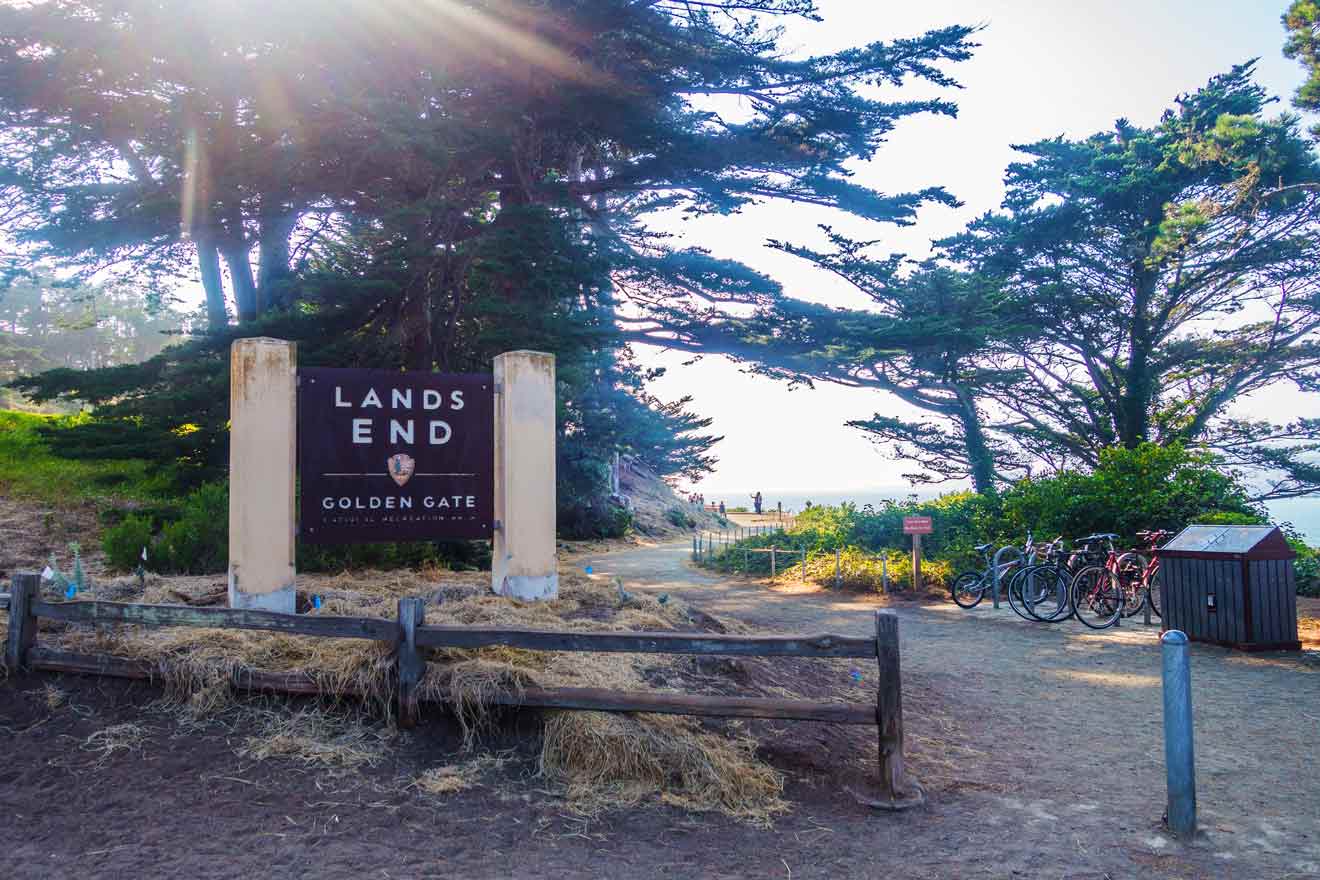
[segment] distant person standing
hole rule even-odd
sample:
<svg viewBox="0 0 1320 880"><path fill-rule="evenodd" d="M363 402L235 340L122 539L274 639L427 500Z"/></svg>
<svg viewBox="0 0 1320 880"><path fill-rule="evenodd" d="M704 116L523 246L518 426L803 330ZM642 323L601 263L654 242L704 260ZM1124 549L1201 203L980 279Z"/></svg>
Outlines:
<svg viewBox="0 0 1320 880"><path fill-rule="evenodd" d="M783 505L781 500L777 504L778 519L782 520L783 514Z"/></svg>
<svg viewBox="0 0 1320 880"><path fill-rule="evenodd" d="M761 515L763 511L763 502L762 495L759 491L752 496L754 504L754 510L756 515Z"/></svg>
<svg viewBox="0 0 1320 880"><path fill-rule="evenodd" d="M726 510L725 503L721 500L718 507L719 515L723 517L726 515Z"/></svg>

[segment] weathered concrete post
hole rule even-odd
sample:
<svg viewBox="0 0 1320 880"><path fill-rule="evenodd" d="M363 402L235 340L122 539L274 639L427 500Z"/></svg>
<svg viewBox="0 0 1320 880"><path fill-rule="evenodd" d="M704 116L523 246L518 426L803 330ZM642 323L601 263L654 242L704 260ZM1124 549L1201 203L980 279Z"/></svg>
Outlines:
<svg viewBox="0 0 1320 880"><path fill-rule="evenodd" d="M495 492L494 515L498 525L493 538L492 590L499 595L526 600L548 600L558 597L558 579L556 555L555 362L553 354L530 351L513 351L494 358L494 378L497 390L495 413Z"/></svg>
<svg viewBox="0 0 1320 880"><path fill-rule="evenodd" d="M229 530L228 599L232 608L251 608L288 613L295 613L295 552L296 344L272 338L257 337L234 340L231 348Z"/></svg>

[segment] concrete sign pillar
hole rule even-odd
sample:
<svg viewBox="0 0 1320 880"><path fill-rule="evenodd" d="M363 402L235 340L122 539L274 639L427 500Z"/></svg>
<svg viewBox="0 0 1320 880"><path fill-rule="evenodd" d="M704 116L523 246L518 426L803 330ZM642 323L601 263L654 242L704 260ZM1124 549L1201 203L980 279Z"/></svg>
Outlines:
<svg viewBox="0 0 1320 880"><path fill-rule="evenodd" d="M494 531L492 559L492 589L498 595L525 600L556 599L558 592L556 549L555 362L552 354L529 351L504 352L494 359L494 380L496 384L495 422Z"/></svg>
<svg viewBox="0 0 1320 880"><path fill-rule="evenodd" d="M228 595L230 607L295 613L295 540L296 344L272 338L247 338L234 341L231 352L230 406L229 561Z"/></svg>

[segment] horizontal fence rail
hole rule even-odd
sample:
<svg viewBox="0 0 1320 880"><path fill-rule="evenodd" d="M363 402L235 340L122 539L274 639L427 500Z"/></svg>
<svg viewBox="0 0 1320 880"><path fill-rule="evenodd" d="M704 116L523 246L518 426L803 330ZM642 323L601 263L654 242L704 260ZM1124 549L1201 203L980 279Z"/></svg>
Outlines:
<svg viewBox="0 0 1320 880"><path fill-rule="evenodd" d="M397 619L287 614L255 610L91 601L49 602L40 599L38 576L26 573L15 576L12 592L0 595L10 616L4 655L6 668L156 680L164 674L160 665L152 662L42 648L35 643L40 618L85 625L122 624L149 627L191 627L259 630L314 637L368 639L394 646L400 726L415 724L418 702L446 702L443 696L423 697L418 688L427 666L421 648L473 649L498 646L544 651L673 654L714 656L876 659L879 669L876 704L868 705L755 697L712 696L661 692L629 692L590 688L518 688L490 697L491 705L547 709L676 714L700 716L800 720L878 726L881 788L895 805L906 788L903 775L901 696L897 619L893 612L876 612L874 638L837 635L731 635L688 632L591 632L424 624L425 602L415 597L399 599ZM231 685L242 690L314 695L322 693L322 683L312 674L238 669L228 672ZM351 689L346 694L369 696Z"/></svg>
<svg viewBox="0 0 1320 880"><path fill-rule="evenodd" d="M300 615L256 610L125 603L101 601L78 601L59 603L35 601L32 610L34 616L74 623L120 623L159 627L192 627L261 630L312 636L393 641L397 634L397 621L380 618L370 618Z"/></svg>
<svg viewBox="0 0 1320 880"><path fill-rule="evenodd" d="M569 631L526 630L456 626L421 626L416 629L416 642L420 646L470 648L501 646L546 651L642 653L819 658L874 658L877 640L828 634L796 636L765 636L711 635L675 632L623 632L609 633Z"/></svg>

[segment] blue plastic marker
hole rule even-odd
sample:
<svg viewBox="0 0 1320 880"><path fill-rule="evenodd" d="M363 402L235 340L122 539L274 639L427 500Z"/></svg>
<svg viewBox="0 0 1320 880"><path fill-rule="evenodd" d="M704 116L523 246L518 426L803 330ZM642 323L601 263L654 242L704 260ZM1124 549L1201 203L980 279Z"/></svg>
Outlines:
<svg viewBox="0 0 1320 880"><path fill-rule="evenodd" d="M65 591L65 595L66 599L74 599L77 593L77 588L76 584L70 584Z"/></svg>
<svg viewBox="0 0 1320 880"><path fill-rule="evenodd" d="M593 573L593 567L589 565L585 567L585 573L589 575Z"/></svg>
<svg viewBox="0 0 1320 880"><path fill-rule="evenodd" d="M850 676L855 683L860 683L862 680L862 674L859 669L853 668L850 672Z"/></svg>
<svg viewBox="0 0 1320 880"><path fill-rule="evenodd" d="M314 594L312 597L312 602L313 608L318 609L322 608L322 600L320 596Z"/></svg>

